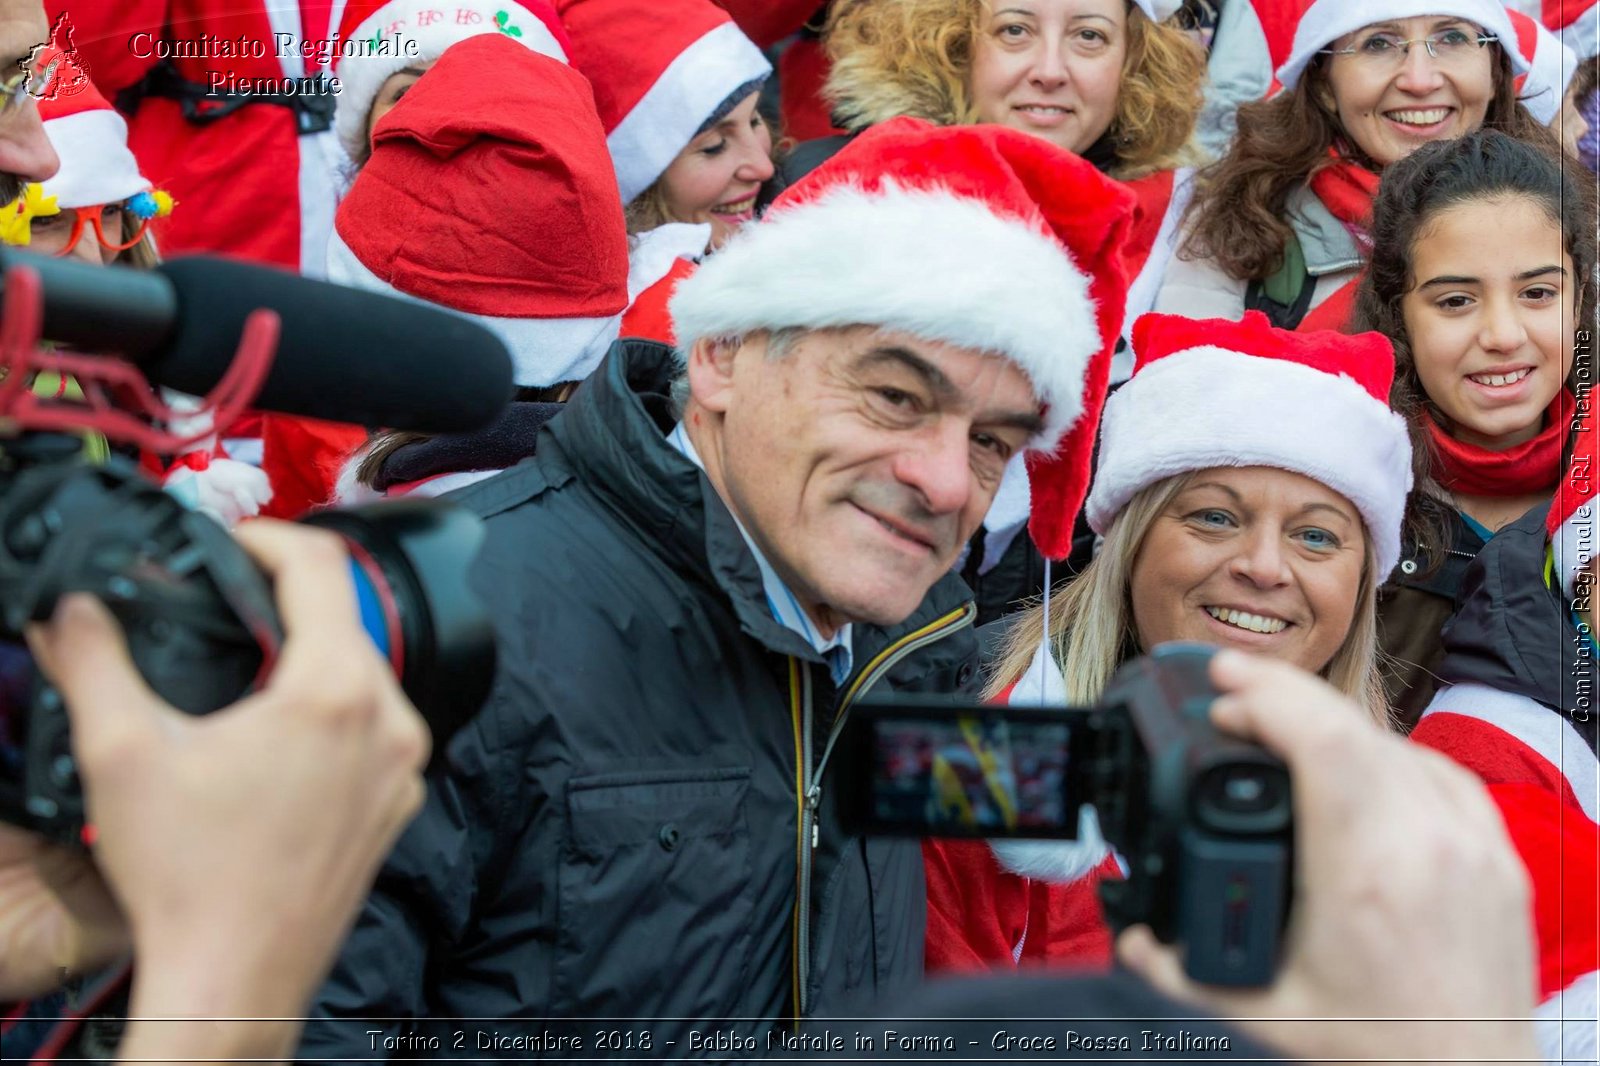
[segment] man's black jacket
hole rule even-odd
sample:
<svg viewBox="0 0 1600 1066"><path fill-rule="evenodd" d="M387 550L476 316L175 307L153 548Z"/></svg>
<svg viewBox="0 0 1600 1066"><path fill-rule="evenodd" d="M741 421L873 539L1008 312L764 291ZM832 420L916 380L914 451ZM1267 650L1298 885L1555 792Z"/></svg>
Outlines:
<svg viewBox="0 0 1600 1066"><path fill-rule="evenodd" d="M757 566L731 516L702 474L663 439L674 423L667 392L677 365L669 348L646 342L620 342L566 410L542 431L535 456L455 498L486 518L487 537L470 579L495 618L499 670L485 710L452 741L422 813L401 838L313 1010L301 1050L302 1059L371 1058L384 1053L381 1036L423 1031L411 1018L653 1018L655 1049L719 1019L783 1019L797 1012L796 973L806 955L805 1013L827 1013L849 997L893 990L921 979L925 907L920 849L915 842L854 838L842 830L837 759L821 777L814 849L802 828L807 774L819 765L841 706L871 690L953 690L970 680L975 648L968 591L953 575L940 580L911 619L889 632L856 625L853 675L838 689L811 646L772 619ZM477 1022L454 1050L452 1023L439 1024L443 1045L390 1053L485 1056ZM795 908L802 865L811 865L809 899Z"/></svg>

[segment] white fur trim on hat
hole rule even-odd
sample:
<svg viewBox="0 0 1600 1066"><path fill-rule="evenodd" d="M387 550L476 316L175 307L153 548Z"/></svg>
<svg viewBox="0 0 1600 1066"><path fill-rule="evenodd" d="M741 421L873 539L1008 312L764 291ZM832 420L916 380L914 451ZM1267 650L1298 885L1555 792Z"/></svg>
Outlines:
<svg viewBox="0 0 1600 1066"><path fill-rule="evenodd" d="M542 387L564 382L581 380L593 372L620 333L621 315L599 318L559 318L503 317L475 314L410 295L375 276L335 231L330 240L328 255L328 279L339 284L439 307L475 321L493 331L506 344L512 358L516 385ZM439 353L439 358L448 358L450 353Z"/></svg>
<svg viewBox="0 0 1600 1066"><path fill-rule="evenodd" d="M1215 347L1200 347L1168 355L1145 366L1105 403L1096 473L1085 511L1092 529L1104 535L1118 513L1139 491L1172 475L1215 467L1269 466L1303 474L1344 495L1361 513L1378 562L1370 578L1376 584L1385 580L1399 559L1402 517L1411 483L1411 449L1404 420L1355 381L1291 362L1247 355Z"/></svg>
<svg viewBox="0 0 1600 1066"><path fill-rule="evenodd" d="M615 165L623 204L628 204L650 186L696 135L704 121L739 87L769 75L772 68L760 50L730 21L713 28L677 55L648 91L608 135L607 142Z"/></svg>
<svg viewBox="0 0 1600 1066"><path fill-rule="evenodd" d="M630 237L628 288L629 305L643 292L665 276L679 259L698 260L705 252L714 229L709 223L667 223Z"/></svg>
<svg viewBox="0 0 1600 1066"><path fill-rule="evenodd" d="M1517 46L1517 36L1503 6L1495 0L1315 0L1299 21L1290 57L1276 72L1277 80L1287 89L1293 89L1300 76L1316 55L1341 37L1374 23L1417 17L1461 18L1473 22L1500 40L1501 46L1509 55L1515 74L1527 73L1528 65Z"/></svg>
<svg viewBox="0 0 1600 1066"><path fill-rule="evenodd" d="M116 111L106 108L88 110L50 120L44 124L50 141L63 165L55 176L42 183L44 194L57 197L58 206L64 209L118 203L152 186L140 173L136 159L127 147L127 125Z"/></svg>
<svg viewBox="0 0 1600 1066"><path fill-rule="evenodd" d="M795 327L814 329L872 326L1005 357L1026 372L1040 401L1049 405L1045 429L1029 446L1049 452L1082 413L1086 366L1102 345L1088 277L1075 266L1067 250L1037 224L996 215L985 203L940 189L907 190L885 180L882 191L869 193L851 185L833 188L816 199L772 210L763 221L746 226L678 286L669 305L680 350L685 353L698 340Z"/></svg>
<svg viewBox="0 0 1600 1066"><path fill-rule="evenodd" d="M438 59L451 45L477 35L498 31L493 16L502 10L510 13L522 35L514 38L532 50L565 63L569 57L542 20L511 0L494 0L488 3L471 0L455 0L440 6L453 15L426 26L408 26L398 32L396 55L352 54L339 59L335 73L341 85L333 124L339 140L352 159L362 155L367 138L368 117L379 90L389 77L409 66ZM419 0L396 0L368 16L347 39L359 42L369 41L402 15L427 6ZM468 10L480 15L480 22L461 24L453 16L455 10ZM495 72L485 71L485 78L492 79Z"/></svg>

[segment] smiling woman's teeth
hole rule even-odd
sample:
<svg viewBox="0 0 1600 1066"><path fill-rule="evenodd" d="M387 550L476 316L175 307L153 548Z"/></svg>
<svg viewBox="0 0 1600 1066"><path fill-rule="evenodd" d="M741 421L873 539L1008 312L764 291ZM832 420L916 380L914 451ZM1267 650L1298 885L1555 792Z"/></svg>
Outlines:
<svg viewBox="0 0 1600 1066"><path fill-rule="evenodd" d="M1531 373L1531 368L1525 368L1508 374L1489 374L1469 375L1469 379L1478 384L1494 387L1500 387L1516 383L1520 381Z"/></svg>
<svg viewBox="0 0 1600 1066"><path fill-rule="evenodd" d="M1205 610L1214 618L1227 624L1250 631L1269 635L1280 632L1288 626L1286 621L1229 609L1206 607Z"/></svg>
<svg viewBox="0 0 1600 1066"><path fill-rule="evenodd" d="M1395 121L1408 125L1427 126L1434 125L1445 120L1449 113L1448 109L1439 108L1437 109L1411 109L1388 112L1387 116Z"/></svg>

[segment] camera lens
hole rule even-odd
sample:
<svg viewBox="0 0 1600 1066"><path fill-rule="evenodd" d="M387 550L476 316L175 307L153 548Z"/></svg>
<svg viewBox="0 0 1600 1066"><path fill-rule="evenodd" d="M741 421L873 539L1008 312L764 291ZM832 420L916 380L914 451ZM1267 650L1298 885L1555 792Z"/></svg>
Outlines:
<svg viewBox="0 0 1600 1066"><path fill-rule="evenodd" d="M1288 819L1288 781L1283 771L1276 767L1245 764L1234 764L1216 768L1202 779L1196 792L1196 815L1216 829L1231 832L1257 832L1267 830Z"/></svg>

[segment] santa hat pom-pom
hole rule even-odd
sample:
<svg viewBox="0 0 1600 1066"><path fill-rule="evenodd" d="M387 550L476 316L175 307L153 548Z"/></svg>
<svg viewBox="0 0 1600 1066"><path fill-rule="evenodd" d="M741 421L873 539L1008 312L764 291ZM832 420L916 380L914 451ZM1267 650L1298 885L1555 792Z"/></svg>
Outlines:
<svg viewBox="0 0 1600 1066"><path fill-rule="evenodd" d="M164 218L171 214L175 202L169 193L161 190L139 192L126 201L126 208L139 219L147 221L154 218Z"/></svg>

